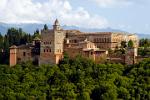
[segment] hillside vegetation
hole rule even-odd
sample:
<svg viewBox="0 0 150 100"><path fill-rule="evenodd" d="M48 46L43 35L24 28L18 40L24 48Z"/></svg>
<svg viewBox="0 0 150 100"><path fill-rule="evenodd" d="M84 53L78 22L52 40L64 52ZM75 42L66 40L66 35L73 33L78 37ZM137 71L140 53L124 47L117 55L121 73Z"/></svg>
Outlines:
<svg viewBox="0 0 150 100"><path fill-rule="evenodd" d="M112 64L108 63L104 64L96 64L92 61L78 56L74 59L69 59L66 55L62 61L57 65L48 65L34 66L29 62L20 64L15 66L11 68L6 65L0 65L0 100L150 100L150 59L146 59L138 64L131 66L126 66L119 64Z"/></svg>

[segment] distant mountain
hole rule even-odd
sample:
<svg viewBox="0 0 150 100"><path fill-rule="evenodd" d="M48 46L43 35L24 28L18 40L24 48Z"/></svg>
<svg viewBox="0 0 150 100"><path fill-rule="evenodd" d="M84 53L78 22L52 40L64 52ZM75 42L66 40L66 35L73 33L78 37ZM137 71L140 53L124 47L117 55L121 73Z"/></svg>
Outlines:
<svg viewBox="0 0 150 100"><path fill-rule="evenodd" d="M8 29L12 27L17 28L22 28L23 30L24 31L28 33L33 34L36 29L42 29L44 25L44 24L28 23L30 24L12 24L0 23L0 31L2 34L6 34Z"/></svg>
<svg viewBox="0 0 150 100"><path fill-rule="evenodd" d="M37 29L41 30L43 28L44 24L31 23L27 23L26 25L26 23L20 24L12 24L0 23L0 33L5 34L6 34L8 29L12 27L17 28L22 28L23 30L24 31L28 33L33 34L36 29ZM62 28L68 30L72 29L79 30L83 32L127 32L125 31L120 30L118 29L113 29L109 27L107 28L100 29L94 28L96 29L92 28L94 29L88 28L82 28L75 26L69 26L65 25L63 26L62 27ZM136 34L140 37L138 38L150 38L150 34L146 34L138 33ZM48 27L51 28L52 28L52 25L49 24Z"/></svg>
<svg viewBox="0 0 150 100"><path fill-rule="evenodd" d="M111 27L101 29L95 28L82 28L74 26L69 26L65 25L61 27L63 27L63 29L74 29L79 30L83 32L126 32L121 30L115 29L109 28Z"/></svg>
<svg viewBox="0 0 150 100"><path fill-rule="evenodd" d="M149 38L150 40L150 34L141 33L137 33L138 37L141 38Z"/></svg>
<svg viewBox="0 0 150 100"><path fill-rule="evenodd" d="M42 30L41 29L43 28L44 24L38 24L34 23L26 24L12 24L0 23L0 31L2 34L6 34L9 27L10 29L12 27L17 28L21 28L26 32L32 34L33 34L36 29ZM114 29L109 28L101 29L95 29L97 28L93 29L89 28L90 29L86 28L82 28L75 26L69 26L65 25L63 26L62 27L62 28L68 30L72 29L79 30L85 32L123 32L125 31ZM48 25L50 29L51 27L52 29L52 25Z"/></svg>

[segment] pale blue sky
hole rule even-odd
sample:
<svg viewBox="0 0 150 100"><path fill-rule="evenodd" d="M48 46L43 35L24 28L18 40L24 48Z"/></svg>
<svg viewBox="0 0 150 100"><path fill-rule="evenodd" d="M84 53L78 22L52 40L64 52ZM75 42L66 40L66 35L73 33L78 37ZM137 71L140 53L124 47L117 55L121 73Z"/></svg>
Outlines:
<svg viewBox="0 0 150 100"><path fill-rule="evenodd" d="M127 6L113 6L109 5L108 7L101 7L95 3L89 0L82 0L79 2L76 2L77 0L71 0L74 7L78 6L82 6L86 9L92 14L96 14L95 13L105 17L110 23L110 27L118 28L121 29L126 30L130 32L136 32L149 33L150 35L150 0L129 0L134 2L134 4ZM74 3L75 1L76 3Z"/></svg>
<svg viewBox="0 0 150 100"><path fill-rule="evenodd" d="M54 19L57 18L59 19L62 25L66 24L67 25L75 25L80 27L95 28L104 28L109 27L135 33L145 33L150 34L150 12L149 14L150 6L150 0L23 0L1 0L0 5L0 22L13 23L53 23Z"/></svg>

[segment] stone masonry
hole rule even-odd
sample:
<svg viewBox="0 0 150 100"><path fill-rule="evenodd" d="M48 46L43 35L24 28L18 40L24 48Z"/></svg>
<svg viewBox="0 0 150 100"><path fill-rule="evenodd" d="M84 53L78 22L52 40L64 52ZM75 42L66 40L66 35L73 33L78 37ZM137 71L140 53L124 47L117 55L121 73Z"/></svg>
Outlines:
<svg viewBox="0 0 150 100"><path fill-rule="evenodd" d="M46 64L58 64L59 62L63 57L63 55L65 52L69 54L70 57L74 57L79 54L85 57L95 60L95 61L104 56L108 55L108 49L112 49L113 50L116 48L121 46L121 42L124 41L129 42L127 41L132 40L134 43L134 48L137 48L138 46L138 37L134 34L129 34L121 32L92 32L94 33L81 32L78 30L63 30L60 25L58 20L56 19L55 23L54 21L53 29L44 30L41 30L41 39L37 38L33 41L34 42L29 44L18 46L11 46L10 49L10 66L13 66L17 64L18 63L25 62L29 60L33 62L35 62L39 65Z"/></svg>

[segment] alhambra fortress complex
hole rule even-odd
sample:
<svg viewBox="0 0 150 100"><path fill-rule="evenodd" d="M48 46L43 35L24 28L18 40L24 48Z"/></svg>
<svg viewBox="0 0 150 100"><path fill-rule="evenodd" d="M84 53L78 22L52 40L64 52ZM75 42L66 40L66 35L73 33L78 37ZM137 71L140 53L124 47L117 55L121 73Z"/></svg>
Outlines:
<svg viewBox="0 0 150 100"><path fill-rule="evenodd" d="M31 61L39 65L44 64L58 64L61 59L63 58L64 54L65 53L66 53L72 58L76 57L78 55L94 60L95 62L99 62L104 58L109 61L110 61L128 64L132 64L136 62L137 51L138 45L138 37L134 34L128 34L121 32L97 32L89 33L81 32L78 30L63 30L60 25L58 20L56 20L53 25L53 29L44 30L41 30L41 38L36 37L33 41L33 43L28 43L25 45L16 46L14 45L10 47L10 66L13 66L17 64L22 62ZM129 42L127 41L132 40L134 44L133 48L129 48L126 52L126 54L122 55L109 54L108 50L116 50L114 49L121 46L121 42L124 41Z"/></svg>

